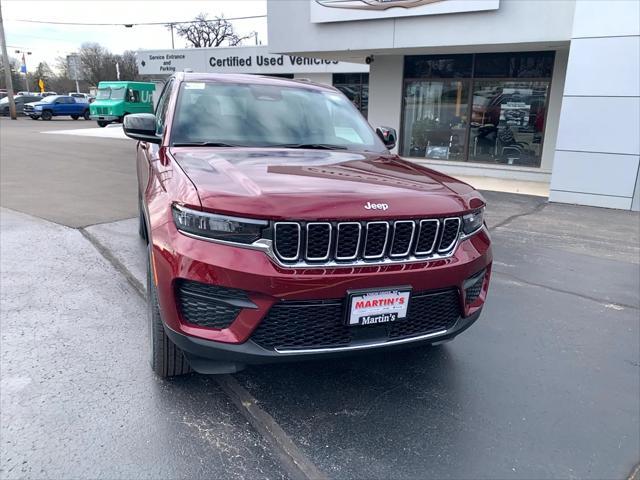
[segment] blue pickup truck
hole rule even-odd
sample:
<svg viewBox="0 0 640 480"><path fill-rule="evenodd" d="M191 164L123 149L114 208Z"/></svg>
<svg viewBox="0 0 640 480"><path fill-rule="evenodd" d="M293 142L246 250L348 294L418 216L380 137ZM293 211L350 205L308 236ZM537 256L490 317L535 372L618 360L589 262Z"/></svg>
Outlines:
<svg viewBox="0 0 640 480"><path fill-rule="evenodd" d="M76 120L82 117L86 120L90 119L89 103L76 100L73 96L54 95L48 96L39 101L26 104L23 109L23 113L35 120L42 117L42 120L51 120L53 116L69 116L73 119Z"/></svg>

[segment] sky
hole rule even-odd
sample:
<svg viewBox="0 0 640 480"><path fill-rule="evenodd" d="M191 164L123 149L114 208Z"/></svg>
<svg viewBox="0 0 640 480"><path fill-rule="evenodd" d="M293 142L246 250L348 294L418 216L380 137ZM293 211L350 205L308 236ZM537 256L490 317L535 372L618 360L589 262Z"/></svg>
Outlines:
<svg viewBox="0 0 640 480"><path fill-rule="evenodd" d="M266 0L209 0L205 1L165 0L68 0L64 1L48 0L0 0L9 55L18 58L22 57L16 50L33 52L26 57L28 71L33 71L39 62L45 61L54 69L57 57L73 53L85 42L98 42L115 54L127 50L171 48L171 33L165 26L135 26L129 29L122 26L77 26L30 23L17 21L22 20L124 24L143 22L171 22L191 20L199 13L205 13L211 17L223 15L227 18L260 15L266 15ZM237 33L244 36L256 30L260 42L267 45L267 23L265 18L238 20L232 22ZM186 47L185 41L176 35L175 48ZM245 45L255 44L254 38L243 41Z"/></svg>

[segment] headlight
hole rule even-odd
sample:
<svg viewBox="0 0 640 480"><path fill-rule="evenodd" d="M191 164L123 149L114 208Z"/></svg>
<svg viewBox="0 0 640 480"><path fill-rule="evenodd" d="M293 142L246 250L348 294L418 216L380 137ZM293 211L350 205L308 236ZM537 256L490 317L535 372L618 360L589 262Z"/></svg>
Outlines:
<svg viewBox="0 0 640 480"><path fill-rule="evenodd" d="M463 222L462 229L464 234L468 235L473 233L480 229L483 225L483 221L484 207L468 214L462 216Z"/></svg>
<svg viewBox="0 0 640 480"><path fill-rule="evenodd" d="M41 110L42 108L42 106L38 105L37 105L33 107L35 110Z"/></svg>
<svg viewBox="0 0 640 480"><path fill-rule="evenodd" d="M262 229L269 225L267 221L226 216L188 209L180 206L174 205L172 209L174 221L178 230L195 235L220 240L239 243L250 244L262 237Z"/></svg>

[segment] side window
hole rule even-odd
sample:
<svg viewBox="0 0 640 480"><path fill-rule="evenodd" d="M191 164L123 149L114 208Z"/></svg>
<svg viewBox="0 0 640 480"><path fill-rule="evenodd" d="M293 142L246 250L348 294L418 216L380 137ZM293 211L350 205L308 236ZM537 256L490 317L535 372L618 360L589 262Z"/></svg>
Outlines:
<svg viewBox="0 0 640 480"><path fill-rule="evenodd" d="M139 103L140 101L140 91L131 89L128 89L127 97L129 103Z"/></svg>
<svg viewBox="0 0 640 480"><path fill-rule="evenodd" d="M170 79L165 86L163 90L160 98L157 105L155 113L156 117L156 133L160 134L163 130L165 123L165 117L174 81Z"/></svg>

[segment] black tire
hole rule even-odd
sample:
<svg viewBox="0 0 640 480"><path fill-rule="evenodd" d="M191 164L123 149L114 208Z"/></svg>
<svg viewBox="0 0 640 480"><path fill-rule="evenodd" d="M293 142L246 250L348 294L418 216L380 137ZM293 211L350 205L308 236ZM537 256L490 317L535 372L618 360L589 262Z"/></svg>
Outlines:
<svg viewBox="0 0 640 480"><path fill-rule="evenodd" d="M49 110L44 110L41 115L41 118L46 121L48 121L52 119L53 115L51 111Z"/></svg>
<svg viewBox="0 0 640 480"><path fill-rule="evenodd" d="M147 273L147 301L148 319L150 330L150 358L152 370L159 376L163 378L173 377L190 373L192 370L184 354L169 338L166 334L161 317L157 296L156 288L152 279L151 266L151 256L149 253L149 259Z"/></svg>
<svg viewBox="0 0 640 480"><path fill-rule="evenodd" d="M71 115L71 117L73 120L77 120L79 119L79 115Z"/></svg>
<svg viewBox="0 0 640 480"><path fill-rule="evenodd" d="M29 117L33 120L38 120L39 117L34 115L32 115Z"/></svg>
<svg viewBox="0 0 640 480"><path fill-rule="evenodd" d="M82 116L83 116L84 120L90 120L90 112L87 108L87 110L85 110Z"/></svg>
<svg viewBox="0 0 640 480"><path fill-rule="evenodd" d="M110 123L106 121L97 121L98 126L103 128L107 126Z"/></svg>

